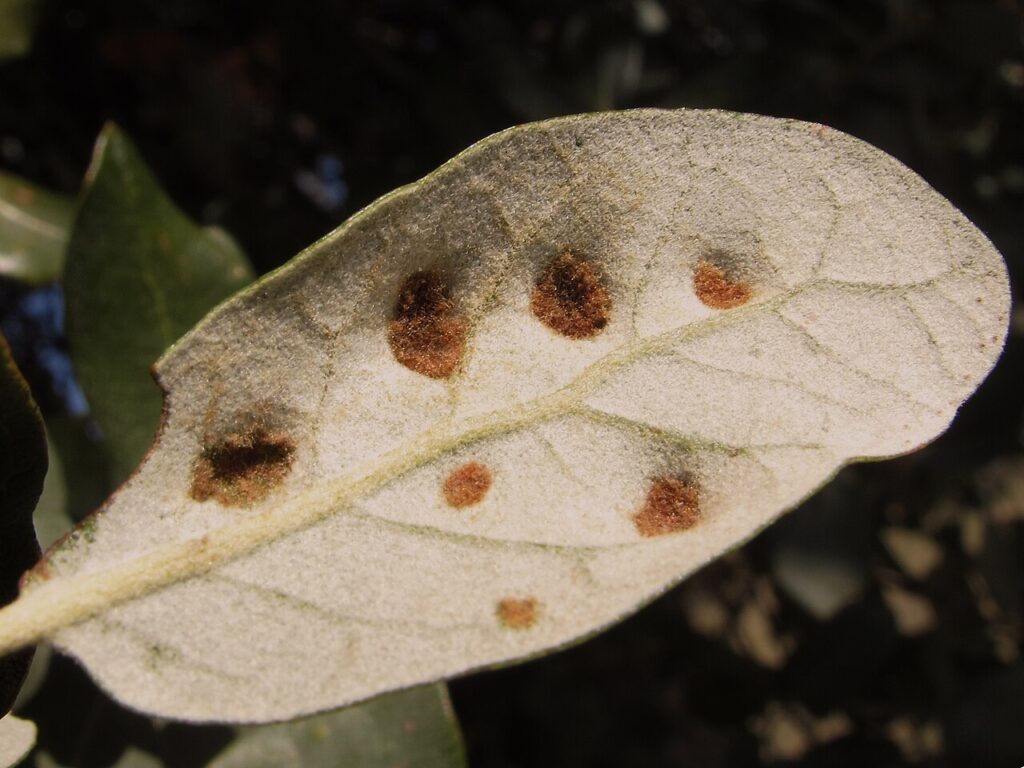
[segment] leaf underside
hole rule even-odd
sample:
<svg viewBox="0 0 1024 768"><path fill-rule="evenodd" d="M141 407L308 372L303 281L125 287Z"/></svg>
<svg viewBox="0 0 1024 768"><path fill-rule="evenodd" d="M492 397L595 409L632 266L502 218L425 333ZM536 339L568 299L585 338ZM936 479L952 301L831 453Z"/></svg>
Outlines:
<svg viewBox="0 0 1024 768"><path fill-rule="evenodd" d="M0 717L0 766L15 766L31 749L35 743L37 730L35 724L29 721L9 715Z"/></svg>
<svg viewBox="0 0 1024 768"><path fill-rule="evenodd" d="M0 648L49 632L116 696L134 707L179 719L256 721L287 718L560 647L617 620L807 497L848 461L906 453L937 436L994 363L1006 332L1009 290L1002 260L982 234L912 172L874 148L824 126L716 111L638 111L568 118L512 129L483 141L420 182L384 197L280 270L216 310L161 360L156 371L167 394L163 431L144 463L100 513L50 553L25 586L22 604L0 614Z"/></svg>

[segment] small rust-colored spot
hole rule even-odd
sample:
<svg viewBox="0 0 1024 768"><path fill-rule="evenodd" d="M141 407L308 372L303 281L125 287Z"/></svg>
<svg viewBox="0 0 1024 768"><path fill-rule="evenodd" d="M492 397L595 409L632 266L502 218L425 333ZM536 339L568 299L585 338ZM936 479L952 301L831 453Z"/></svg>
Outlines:
<svg viewBox="0 0 1024 768"><path fill-rule="evenodd" d="M388 340L395 358L409 369L432 378L446 378L455 373L462 359L465 349L467 326L465 319L458 315L444 283L436 273L421 271L410 275L401 287L388 328Z"/></svg>
<svg viewBox="0 0 1024 768"><path fill-rule="evenodd" d="M740 306L748 302L751 297L751 290L749 286L742 282L730 280L721 268L707 261L703 261L698 264L694 273L694 288L698 297L705 305L715 309L728 309Z"/></svg>
<svg viewBox="0 0 1024 768"><path fill-rule="evenodd" d="M643 507L633 515L633 521L640 535L650 537L663 535L687 530L700 523L699 488L694 484L671 477L662 477L655 480L648 493Z"/></svg>
<svg viewBox="0 0 1024 768"><path fill-rule="evenodd" d="M190 496L197 501L205 501L211 498L226 506L246 507L260 501L282 482L289 472L293 463L295 444L286 433L257 426L221 437L203 450L194 468Z"/></svg>
<svg viewBox="0 0 1024 768"><path fill-rule="evenodd" d="M496 613L499 620L506 628L519 630L528 629L536 623L539 609L539 602L534 597L518 598L507 597L498 602Z"/></svg>
<svg viewBox="0 0 1024 768"><path fill-rule="evenodd" d="M460 508L476 504L484 499L492 483L492 475L490 471L485 465L474 461L465 464L452 471L444 482L443 491L445 499L450 506Z"/></svg>
<svg viewBox="0 0 1024 768"><path fill-rule="evenodd" d="M611 309L611 296L592 266L569 250L565 250L552 261L536 285L531 298L531 311L543 323L560 334L572 339L590 338L601 332L609 322Z"/></svg>

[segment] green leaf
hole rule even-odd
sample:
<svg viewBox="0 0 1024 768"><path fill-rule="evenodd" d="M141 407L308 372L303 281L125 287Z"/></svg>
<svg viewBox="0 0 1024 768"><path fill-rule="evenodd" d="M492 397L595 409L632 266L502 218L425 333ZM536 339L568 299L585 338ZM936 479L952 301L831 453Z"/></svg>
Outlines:
<svg viewBox="0 0 1024 768"><path fill-rule="evenodd" d="M161 762L153 756L133 747L129 747L121 755L116 763L112 764L109 768L161 768ZM45 752L41 752L35 755L35 768L74 768L74 766L64 766Z"/></svg>
<svg viewBox="0 0 1024 768"><path fill-rule="evenodd" d="M51 470L48 474L43 496L36 509L37 529L42 525L54 532L68 520L75 524L97 509L112 490L109 461L103 442L94 436L95 431L85 418L59 416L47 419L46 428L51 460ZM40 521L40 516L48 517L47 521Z"/></svg>
<svg viewBox="0 0 1024 768"><path fill-rule="evenodd" d="M38 19L39 5L38 0L0 0L0 62L25 56L31 49L33 33Z"/></svg>
<svg viewBox="0 0 1024 768"><path fill-rule="evenodd" d="M166 421L156 447L105 507L48 555L16 603L0 611L0 651L50 635L115 695L136 708L182 719L258 721L289 718L562 647L617 621L803 500L849 462L909 452L939 435L995 363L1006 335L1010 300L1005 264L985 237L919 177L880 150L820 125L717 111L637 111L567 118L515 128L481 142L418 183L384 197L281 269L215 310L162 358L155 369L167 392Z"/></svg>
<svg viewBox="0 0 1024 768"><path fill-rule="evenodd" d="M68 492L62 462L51 441L48 437L47 444L49 465L39 500L33 515L35 531L41 547L45 549L71 530L74 522L68 513Z"/></svg>
<svg viewBox="0 0 1024 768"><path fill-rule="evenodd" d="M198 228L170 203L126 136L110 124L101 133L81 196L69 244L65 280L69 337L77 375L110 449L115 483L127 476L149 447L161 415L161 396L148 371L164 350L201 318L211 307L251 280L251 269L237 246L222 231Z"/></svg>
<svg viewBox="0 0 1024 768"><path fill-rule="evenodd" d="M361 705L281 724L243 729L241 736L210 763L208 768L334 768L339 765L363 768L392 768L405 765L421 768L455 768L467 765L460 733L444 685L430 685L384 695Z"/></svg>
<svg viewBox="0 0 1024 768"><path fill-rule="evenodd" d="M13 175L0 171L0 276L32 284L38 284L58 279L62 273L74 202L68 197L50 192Z"/></svg>
<svg viewBox="0 0 1024 768"><path fill-rule="evenodd" d="M26 383L19 372L4 338L0 335L0 606L12 602L18 595L21 576L38 561L39 550L32 522L32 514L42 489L47 467L47 448L41 417ZM0 654L0 715L7 713L14 701L27 672L33 654L29 650L7 655Z"/></svg>

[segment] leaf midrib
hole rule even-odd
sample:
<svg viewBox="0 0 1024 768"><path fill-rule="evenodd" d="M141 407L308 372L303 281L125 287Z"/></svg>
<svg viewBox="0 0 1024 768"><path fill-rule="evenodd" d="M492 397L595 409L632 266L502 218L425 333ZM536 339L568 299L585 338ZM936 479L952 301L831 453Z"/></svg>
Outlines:
<svg viewBox="0 0 1024 768"><path fill-rule="evenodd" d="M0 610L0 656L36 642L62 629L86 620L118 604L141 597L160 588L203 575L262 546L339 513L359 497L461 445L508 432L568 413L615 371L666 346L689 340L761 313L771 312L795 297L832 281L812 280L777 296L627 343L590 364L573 381L562 388L521 405L438 426L417 434L404 444L340 477L292 496L259 515L218 528L197 539L189 539L152 550L121 565L91 573L45 581L38 567L26 575L27 589L18 600Z"/></svg>

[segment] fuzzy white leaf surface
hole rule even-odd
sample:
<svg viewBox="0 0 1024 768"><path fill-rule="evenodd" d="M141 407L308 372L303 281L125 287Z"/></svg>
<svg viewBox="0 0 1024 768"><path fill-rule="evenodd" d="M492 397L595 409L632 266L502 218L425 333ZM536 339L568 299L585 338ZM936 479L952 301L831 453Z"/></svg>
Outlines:
<svg viewBox="0 0 1024 768"><path fill-rule="evenodd" d="M101 685L128 705L170 718L263 722L333 708L380 693L546 652L615 622L802 501L850 460L903 454L937 437L994 364L1006 333L1009 297L1005 266L987 239L918 176L879 150L824 126L734 113L683 110L626 112L568 118L511 129L474 146L423 180L384 197L278 271L217 309L161 359L156 372L167 393L164 428L148 458L98 515L48 554L16 603L0 615L0 646L44 634L82 661ZM431 275L437 313L408 342L429 359L419 370L402 361L391 338L410 279ZM541 319L545 284L576 307L567 332ZM254 485L232 486L236 465L202 469L228 450L237 462L267 461Z"/></svg>
<svg viewBox="0 0 1024 768"><path fill-rule="evenodd" d="M9 768L17 764L25 757L35 744L37 732L37 728L33 722L8 714L0 718L0 768Z"/></svg>

